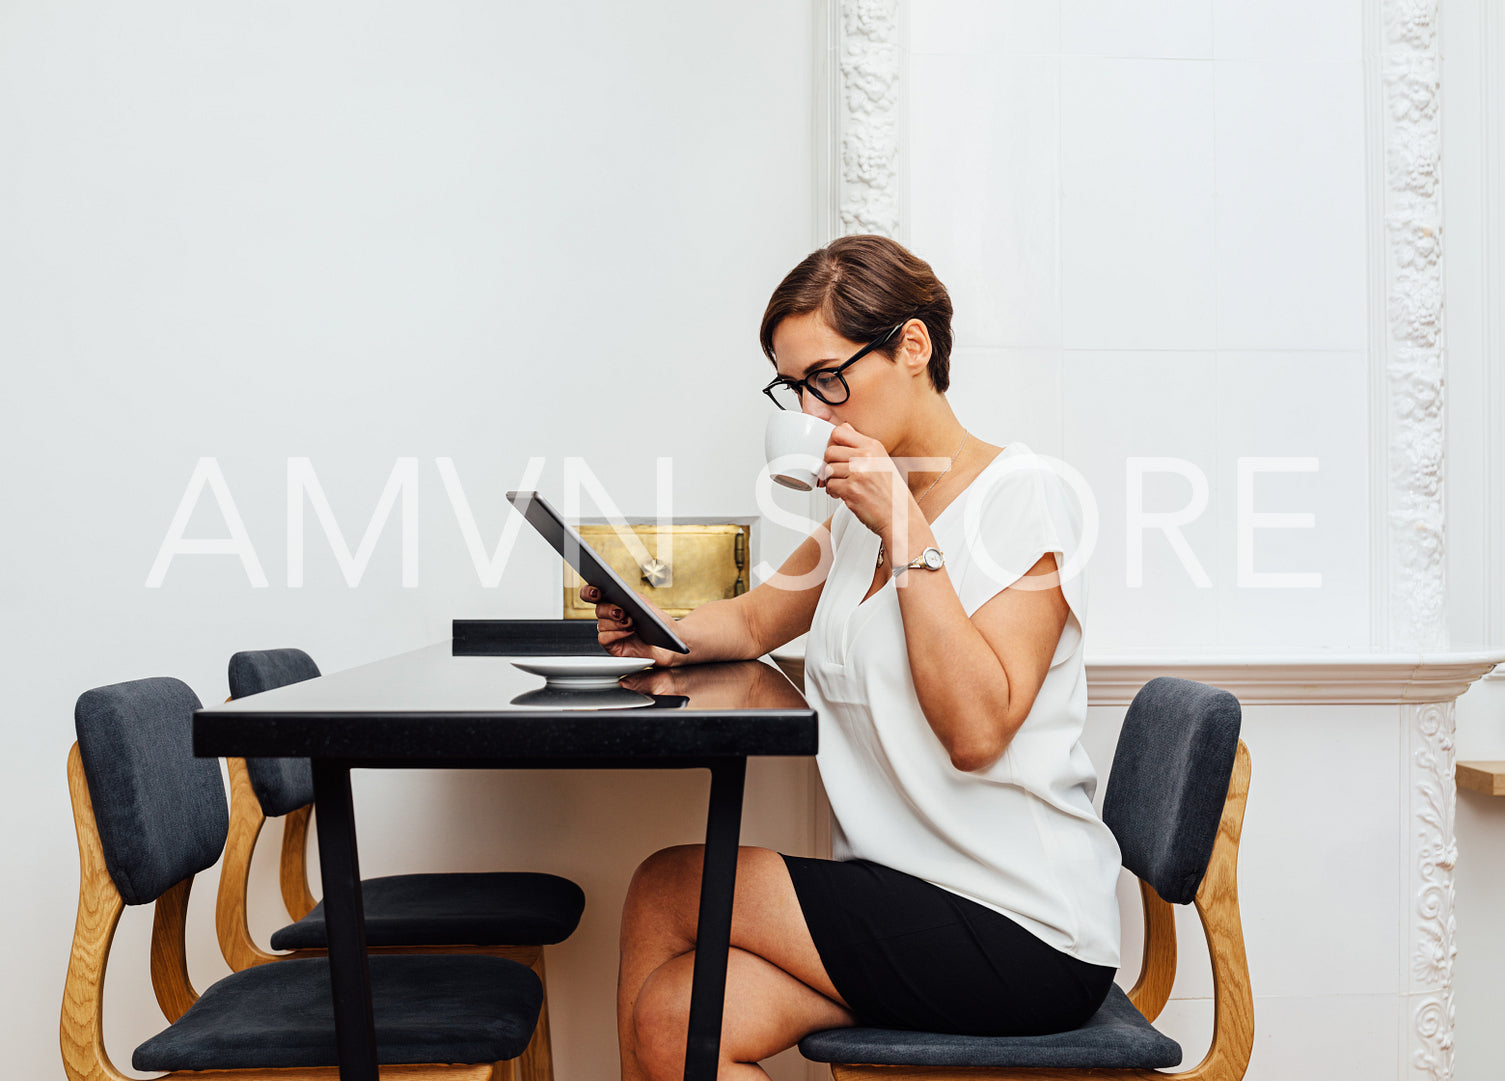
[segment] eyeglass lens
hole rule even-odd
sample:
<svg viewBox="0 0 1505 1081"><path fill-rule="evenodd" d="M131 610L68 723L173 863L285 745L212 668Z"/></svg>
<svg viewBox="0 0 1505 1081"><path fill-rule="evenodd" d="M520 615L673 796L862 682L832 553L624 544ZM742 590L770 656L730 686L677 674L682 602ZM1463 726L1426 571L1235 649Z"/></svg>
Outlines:
<svg viewBox="0 0 1505 1081"><path fill-rule="evenodd" d="M800 411L802 407L800 396L793 386L780 382L773 384L769 391L775 402L782 409L792 411Z"/></svg>

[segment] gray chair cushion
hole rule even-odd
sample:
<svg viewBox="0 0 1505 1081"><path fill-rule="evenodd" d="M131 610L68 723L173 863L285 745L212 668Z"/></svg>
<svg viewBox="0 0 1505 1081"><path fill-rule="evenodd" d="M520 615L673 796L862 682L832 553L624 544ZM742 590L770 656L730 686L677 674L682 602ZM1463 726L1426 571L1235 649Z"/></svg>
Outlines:
<svg viewBox="0 0 1505 1081"><path fill-rule="evenodd" d="M177 679L157 677L93 689L82 694L76 704L75 721L82 762L109 874L128 905L148 904L181 880L213 865L222 853L228 827L228 811L218 761L193 757L191 736L192 714L201 705L193 690Z"/></svg>
<svg viewBox="0 0 1505 1081"><path fill-rule="evenodd" d="M362 882L362 898L368 946L469 945L540 945L561 942L576 930L585 902L583 891L573 881L554 875L524 872L416 874L367 879ZM326 948L327 932L322 902L300 921L276 932L269 941L274 949Z"/></svg>
<svg viewBox="0 0 1505 1081"><path fill-rule="evenodd" d="M1147 683L1131 702L1120 734L1104 800L1103 818L1118 839L1124 866L1152 886L1168 902L1183 904L1193 901L1208 864L1226 797L1240 732L1241 708L1233 694L1201 683L1163 676Z"/></svg>
<svg viewBox="0 0 1505 1081"><path fill-rule="evenodd" d="M798 1046L803 1056L817 1062L883 1065L1094 1068L1160 1068L1178 1066L1182 1058L1180 1046L1154 1029L1115 984L1099 1011L1081 1028L1058 1034L1023 1037L980 1037L869 1028L832 1029L810 1034Z"/></svg>
<svg viewBox="0 0 1505 1081"><path fill-rule="evenodd" d="M238 652L230 659L228 673L231 697L236 699L319 677L320 669L308 654L298 648ZM249 758L246 763L251 784L265 815L279 817L313 802L314 794L311 767L307 759Z"/></svg>
<svg viewBox="0 0 1505 1081"><path fill-rule="evenodd" d="M525 966L496 957L442 956L378 956L369 958L379 1063L483 1063L514 1058L527 1046L539 1013L543 993L537 976ZM251 968L217 982L171 1027L141 1045L132 1057L133 1068L146 1071L334 1066L338 1060L327 958L282 961Z"/></svg>

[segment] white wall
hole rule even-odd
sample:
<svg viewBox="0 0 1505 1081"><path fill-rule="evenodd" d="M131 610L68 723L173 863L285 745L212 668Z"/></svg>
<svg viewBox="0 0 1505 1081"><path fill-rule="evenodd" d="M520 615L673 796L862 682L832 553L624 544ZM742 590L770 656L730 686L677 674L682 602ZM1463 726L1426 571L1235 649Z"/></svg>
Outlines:
<svg viewBox="0 0 1505 1081"><path fill-rule="evenodd" d="M1093 563L1093 649L1131 648L1341 651L1370 645L1364 113L1359 3L1249 5L1227 0L1166 0L1129 6L1083 2L982 3L965 0L914 0L909 9L908 239L941 269L957 303L954 400L964 420L996 441L1018 438L1083 470L1099 499L1104 529ZM1126 562L1126 461L1130 457L1180 457L1209 481L1209 504L1182 532L1211 585L1200 589L1161 532L1145 534L1142 587L1131 587ZM1253 568L1259 572L1319 573L1320 590L1239 587L1236 460L1242 456L1317 457L1318 473L1264 474L1255 482L1255 511L1315 514L1313 528L1255 531ZM1179 476L1156 472L1144 484L1145 512L1174 512L1190 503L1191 483Z"/></svg>
<svg viewBox="0 0 1505 1081"><path fill-rule="evenodd" d="M64 772L74 698L88 687L159 673L183 677L206 702L225 697L225 662L235 649L299 645L331 671L447 637L452 616L550 616L559 612L559 570L540 542L524 537L498 589L481 589L434 461L452 457L489 548L530 454L548 457L540 487L561 492L563 455L581 455L625 513L652 514L657 456L673 456L677 513L751 515L765 406L755 328L771 287L812 246L811 15L808 3L355 4L19 3L0 6L0 355L5 375L0 414L6 472L1 647L10 694L3 785L7 831L0 1024L14 1075L58 1076L56 1028L78 879ZM365 871L523 865L574 875L591 897L580 933L550 957L559 1077L602 1077L614 1070L612 1004L617 906L637 858L703 830L703 775L362 775L356 791ZM402 588L398 520L389 521L359 587L347 587L315 518L309 515L307 584L287 587L285 469L289 456L311 457L345 538L354 548L397 458L418 458L418 586ZM143 585L196 462L216 457L270 584L256 590L234 556L180 556L158 590ZM161 1021L147 989L145 913L128 912L111 968L108 1034L118 1065ZM754 770L745 837L799 851L810 843L810 774L805 764L771 763ZM225 971L212 942L213 873L203 877L193 909L193 976L202 985ZM269 934L277 918L270 862L258 870L255 930ZM225 524L207 496L190 522L190 537L225 536Z"/></svg>

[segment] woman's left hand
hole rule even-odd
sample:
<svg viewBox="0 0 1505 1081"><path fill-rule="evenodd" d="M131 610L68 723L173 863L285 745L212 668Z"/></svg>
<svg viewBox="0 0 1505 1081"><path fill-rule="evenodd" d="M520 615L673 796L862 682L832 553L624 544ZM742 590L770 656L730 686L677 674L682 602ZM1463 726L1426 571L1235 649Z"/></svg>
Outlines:
<svg viewBox="0 0 1505 1081"><path fill-rule="evenodd" d="M834 430L826 449L822 484L830 494L840 499L869 530L888 541L896 514L908 513L913 501L905 480L881 443L856 431L850 424L843 424Z"/></svg>

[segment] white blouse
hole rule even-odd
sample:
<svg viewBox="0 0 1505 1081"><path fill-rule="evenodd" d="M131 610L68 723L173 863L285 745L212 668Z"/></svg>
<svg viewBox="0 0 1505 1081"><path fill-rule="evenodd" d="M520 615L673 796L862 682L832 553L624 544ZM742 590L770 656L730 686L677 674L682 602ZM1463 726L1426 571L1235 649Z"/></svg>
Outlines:
<svg viewBox="0 0 1505 1081"><path fill-rule="evenodd" d="M912 680L895 580L863 602L871 583L880 541L842 504L832 519L834 559L808 635L805 673L808 698L819 714L819 769L833 810L835 858L863 858L906 872L1003 913L1053 947L1092 965L1119 965L1119 920L1115 888L1121 856L1116 841L1092 807L1097 775L1080 742L1088 704L1083 649L1084 581L1072 562L1081 536L1080 513L1064 481L1022 443L1007 446L931 524L951 580L969 617L1047 554L1055 552L1070 613L1044 682L1028 716L997 763L976 773L957 770L923 715Z"/></svg>

